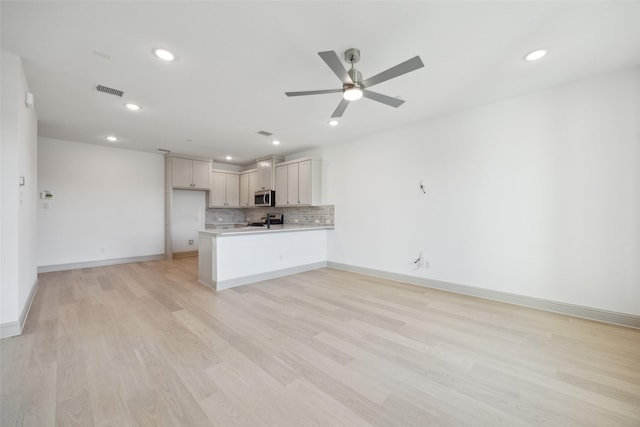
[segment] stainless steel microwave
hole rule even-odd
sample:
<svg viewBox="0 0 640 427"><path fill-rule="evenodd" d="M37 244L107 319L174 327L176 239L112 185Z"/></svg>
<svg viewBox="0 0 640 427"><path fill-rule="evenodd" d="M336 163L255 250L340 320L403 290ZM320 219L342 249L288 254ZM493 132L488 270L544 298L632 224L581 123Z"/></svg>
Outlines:
<svg viewBox="0 0 640 427"><path fill-rule="evenodd" d="M262 190L255 193L255 206L275 206L275 190Z"/></svg>

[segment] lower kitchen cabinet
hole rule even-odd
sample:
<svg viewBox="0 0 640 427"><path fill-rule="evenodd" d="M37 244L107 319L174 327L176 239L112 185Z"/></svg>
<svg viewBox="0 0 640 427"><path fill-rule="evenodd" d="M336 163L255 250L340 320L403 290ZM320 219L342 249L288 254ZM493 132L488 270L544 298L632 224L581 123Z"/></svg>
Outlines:
<svg viewBox="0 0 640 427"><path fill-rule="evenodd" d="M237 173L218 171L211 171L210 178L209 207L221 207L223 208L240 207L240 177Z"/></svg>

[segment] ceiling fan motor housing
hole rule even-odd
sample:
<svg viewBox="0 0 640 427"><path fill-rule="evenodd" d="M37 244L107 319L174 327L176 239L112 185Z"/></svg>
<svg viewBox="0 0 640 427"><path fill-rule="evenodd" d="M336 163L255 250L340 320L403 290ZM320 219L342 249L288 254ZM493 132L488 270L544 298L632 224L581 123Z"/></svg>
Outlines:
<svg viewBox="0 0 640 427"><path fill-rule="evenodd" d="M353 48L351 48L345 51L345 61L353 64L357 63L360 59L360 53L359 49Z"/></svg>

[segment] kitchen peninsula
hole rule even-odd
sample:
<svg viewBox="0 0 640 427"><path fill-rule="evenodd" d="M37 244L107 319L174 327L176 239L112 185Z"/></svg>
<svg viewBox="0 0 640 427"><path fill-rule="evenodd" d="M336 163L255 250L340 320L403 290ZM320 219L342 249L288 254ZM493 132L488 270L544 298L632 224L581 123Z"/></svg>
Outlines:
<svg viewBox="0 0 640 427"><path fill-rule="evenodd" d="M255 228L251 227L226 229L208 229L199 231L199 282L216 290L220 290L324 267L327 265L327 240L333 226L285 225L274 225L270 228L260 227Z"/></svg>

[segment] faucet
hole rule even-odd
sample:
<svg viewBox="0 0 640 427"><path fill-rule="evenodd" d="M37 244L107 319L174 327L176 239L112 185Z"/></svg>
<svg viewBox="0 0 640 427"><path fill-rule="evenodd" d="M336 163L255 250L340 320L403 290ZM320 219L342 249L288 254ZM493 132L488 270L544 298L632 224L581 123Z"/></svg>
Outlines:
<svg viewBox="0 0 640 427"><path fill-rule="evenodd" d="M271 214L267 213L266 218L267 224L267 228L270 229L271 224L270 219L271 221Z"/></svg>

